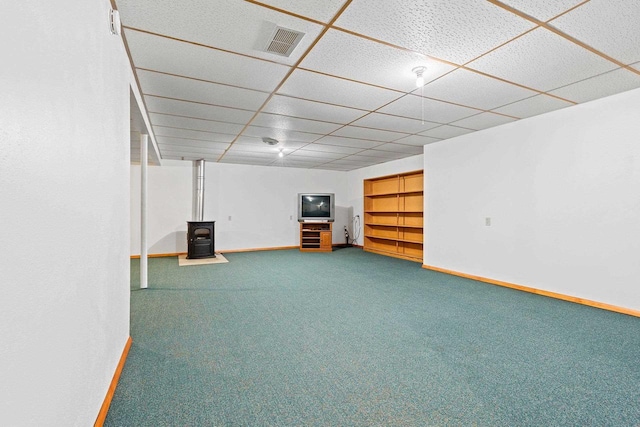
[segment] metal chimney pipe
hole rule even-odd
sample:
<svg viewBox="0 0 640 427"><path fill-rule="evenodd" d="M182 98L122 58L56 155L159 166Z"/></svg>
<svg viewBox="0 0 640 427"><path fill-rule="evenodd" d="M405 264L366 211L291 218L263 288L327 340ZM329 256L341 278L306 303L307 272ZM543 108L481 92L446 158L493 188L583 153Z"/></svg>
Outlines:
<svg viewBox="0 0 640 427"><path fill-rule="evenodd" d="M195 200L196 204L195 215L194 221L204 221L204 191L205 169L205 159L201 159L193 162L196 169L196 177Z"/></svg>

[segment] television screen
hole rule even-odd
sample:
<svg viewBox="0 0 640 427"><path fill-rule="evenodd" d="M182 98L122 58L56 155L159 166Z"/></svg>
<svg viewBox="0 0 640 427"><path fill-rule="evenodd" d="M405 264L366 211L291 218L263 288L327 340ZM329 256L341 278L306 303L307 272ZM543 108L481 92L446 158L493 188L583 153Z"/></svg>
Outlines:
<svg viewBox="0 0 640 427"><path fill-rule="evenodd" d="M298 221L333 221L334 217L334 195L331 193L318 193L314 194L310 193L300 193L298 196Z"/></svg>

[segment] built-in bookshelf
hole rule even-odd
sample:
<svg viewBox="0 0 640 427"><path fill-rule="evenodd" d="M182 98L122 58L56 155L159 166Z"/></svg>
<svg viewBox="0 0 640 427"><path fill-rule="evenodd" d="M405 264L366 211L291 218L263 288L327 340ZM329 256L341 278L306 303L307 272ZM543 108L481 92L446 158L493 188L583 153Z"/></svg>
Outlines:
<svg viewBox="0 0 640 427"><path fill-rule="evenodd" d="M364 180L364 250L381 254L419 262L423 262L423 171L421 170Z"/></svg>

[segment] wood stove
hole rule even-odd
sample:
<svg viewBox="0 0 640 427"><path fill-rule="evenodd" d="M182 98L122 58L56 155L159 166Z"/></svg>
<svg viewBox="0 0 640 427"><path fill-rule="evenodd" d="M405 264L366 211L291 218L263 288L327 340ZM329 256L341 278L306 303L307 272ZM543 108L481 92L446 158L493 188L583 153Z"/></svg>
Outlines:
<svg viewBox="0 0 640 427"><path fill-rule="evenodd" d="M207 258L215 257L214 230L215 221L188 221L187 239L188 247L187 259Z"/></svg>

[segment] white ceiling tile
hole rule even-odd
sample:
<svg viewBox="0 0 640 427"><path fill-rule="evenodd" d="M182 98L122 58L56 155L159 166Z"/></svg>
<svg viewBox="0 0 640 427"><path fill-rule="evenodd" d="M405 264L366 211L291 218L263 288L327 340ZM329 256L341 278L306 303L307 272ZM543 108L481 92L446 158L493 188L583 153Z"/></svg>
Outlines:
<svg viewBox="0 0 640 427"><path fill-rule="evenodd" d="M440 140L440 138L435 138L427 136L417 135L412 135L407 137L394 141L395 143L399 144L419 146L423 146L430 143L436 142Z"/></svg>
<svg viewBox="0 0 640 427"><path fill-rule="evenodd" d="M486 1L453 0L442 1L370 0L354 0L336 23L337 26L374 38L455 63L462 64L532 28L533 24Z"/></svg>
<svg viewBox="0 0 640 427"><path fill-rule="evenodd" d="M329 159L308 157L304 157L287 155L274 161L274 165L293 167L310 167L322 164L331 160Z"/></svg>
<svg viewBox="0 0 640 427"><path fill-rule="evenodd" d="M479 130L488 128L512 122L518 120L513 118L489 112L482 113L454 122L453 124L463 127Z"/></svg>
<svg viewBox="0 0 640 427"><path fill-rule="evenodd" d="M223 106L254 111L258 110L268 97L268 93L217 84L141 70L137 70L142 92L146 95L154 95L190 101L202 102L207 104Z"/></svg>
<svg viewBox="0 0 640 427"><path fill-rule="evenodd" d="M176 149L179 149L181 147L187 148L188 147L199 149L208 149L223 150L223 151L229 147L229 143L222 142L208 141L203 141L179 138L166 137L158 136L156 138L159 145L167 146L172 146Z"/></svg>
<svg viewBox="0 0 640 427"><path fill-rule="evenodd" d="M251 155L255 155L257 153L261 153L265 155L271 156L275 159L278 155L280 151L285 152L290 152L291 149L280 148L269 146L265 144L260 145L256 144L240 144L236 143L231 146L228 151L229 154L247 155L247 153L255 153Z"/></svg>
<svg viewBox="0 0 640 427"><path fill-rule="evenodd" d="M255 137L239 136L233 145L250 145L267 147L271 147L277 151L281 149L289 151L299 148L303 147L309 144L308 142L303 142L287 140L280 141L277 145L273 146L269 146L268 144L264 143L260 137Z"/></svg>
<svg viewBox="0 0 640 427"><path fill-rule="evenodd" d="M219 156L226 150L222 149L219 149L203 147L177 146L172 145L158 144L161 153L166 153L171 154L180 153L196 155L200 154L202 155L206 154L212 156Z"/></svg>
<svg viewBox="0 0 640 427"><path fill-rule="evenodd" d="M290 130L277 128L273 128L254 126L248 126L242 133L241 137L252 137L257 138L268 137L276 139L281 143L292 142L312 142L318 139L321 135L316 134Z"/></svg>
<svg viewBox="0 0 640 427"><path fill-rule="evenodd" d="M329 162L324 164L313 167L313 169L333 170L336 171L349 171L355 169L353 166L350 166L335 164L335 162Z"/></svg>
<svg viewBox="0 0 640 427"><path fill-rule="evenodd" d="M422 90L423 96L443 100L476 108L488 110L519 100L533 96L536 92L464 69L458 69L426 85Z"/></svg>
<svg viewBox="0 0 640 427"><path fill-rule="evenodd" d="M573 105L573 104L550 96L541 94L519 101L515 102L493 110L496 112L522 118L530 117L559 109Z"/></svg>
<svg viewBox="0 0 640 427"><path fill-rule="evenodd" d="M409 154L396 151L386 151L370 149L357 154L357 156L370 157L387 159L391 160L392 159L396 159L403 158L408 156Z"/></svg>
<svg viewBox="0 0 640 427"><path fill-rule="evenodd" d="M162 155L162 159L175 160L192 161L199 160L203 160L211 162L217 162L220 156L216 155L196 155L185 153L176 153L170 152Z"/></svg>
<svg viewBox="0 0 640 427"><path fill-rule="evenodd" d="M626 64L632 63L640 60L640 2L636 0L591 0L580 7L552 21L551 25L605 54Z"/></svg>
<svg viewBox="0 0 640 427"><path fill-rule="evenodd" d="M224 163L239 164L256 165L267 166L273 162L273 158L269 156L258 156L236 155L226 154L217 162Z"/></svg>
<svg viewBox="0 0 640 427"><path fill-rule="evenodd" d="M418 96L408 95L390 104L379 110L379 112L412 118L420 120L424 118L425 121L435 122L445 124L466 117L477 114L479 110L426 98L421 98Z"/></svg>
<svg viewBox="0 0 640 427"><path fill-rule="evenodd" d="M142 29L219 48L289 64L295 63L319 34L323 27L314 23L243 1L184 0L179 1L167 0L118 0L118 8L121 12L123 25ZM276 24L289 29L306 33L289 58L263 52L267 39L272 33Z"/></svg>
<svg viewBox="0 0 640 427"><path fill-rule="evenodd" d="M341 107L283 96L275 95L270 100L262 111L266 112L301 118L323 121L331 123L340 123L345 124L355 120L365 114L365 111Z"/></svg>
<svg viewBox="0 0 640 427"><path fill-rule="evenodd" d="M156 138L163 137L171 137L188 140L223 142L231 142L233 135L211 132L194 130L160 126L155 126L153 127Z"/></svg>
<svg viewBox="0 0 640 427"><path fill-rule="evenodd" d="M323 134L330 133L340 128L342 125L340 124L311 120L270 113L261 113L250 123L254 126L257 126L299 131L303 132Z"/></svg>
<svg viewBox="0 0 640 427"><path fill-rule="evenodd" d="M332 135L359 139L363 139L386 142L392 141L407 136L407 134L374 129L354 126L345 126L332 133Z"/></svg>
<svg viewBox="0 0 640 427"><path fill-rule="evenodd" d="M428 66L424 81L430 81L454 69L456 67L441 62L428 59L423 55L400 50L337 30L329 30L301 63L301 67L357 81L405 92L415 89L416 76L411 70L417 66Z"/></svg>
<svg viewBox="0 0 640 427"><path fill-rule="evenodd" d="M410 145L406 145L394 143L386 143L375 148L376 150L387 151L395 153L401 153L414 155L423 153L424 149L422 146Z"/></svg>
<svg viewBox="0 0 640 427"><path fill-rule="evenodd" d="M340 159L346 156L346 154L340 153L327 153L322 151L318 151L306 150L303 148L292 152L286 156L287 159L306 160L319 162L321 161L328 162L336 159Z"/></svg>
<svg viewBox="0 0 640 427"><path fill-rule="evenodd" d="M413 119L378 113L372 113L352 123L352 125L377 129L400 132L418 133L441 125L442 124L426 121L422 121L418 119Z"/></svg>
<svg viewBox="0 0 640 427"><path fill-rule="evenodd" d="M376 164L381 163L385 161L384 157L364 155L360 154L354 154L356 155L351 155L344 158L340 160L344 160L362 162L366 164ZM389 154L388 151L387 154ZM381 152L384 153L386 152Z"/></svg>
<svg viewBox="0 0 640 427"><path fill-rule="evenodd" d="M351 160L351 156L345 158L332 161L331 163L336 165L340 165L356 167L363 167L369 165L371 161L369 160L365 161L361 160Z"/></svg>
<svg viewBox="0 0 640 427"><path fill-rule="evenodd" d="M226 152L223 158L233 158L238 159L242 158L255 159L262 159L266 161L270 161L277 157L277 153L268 153L257 151L247 151L237 150L231 151L231 149Z"/></svg>
<svg viewBox="0 0 640 427"><path fill-rule="evenodd" d="M292 152L288 157L303 157L321 159L325 159L330 160L345 157L346 154L342 153L337 153L321 151L309 150L305 148L299 149Z"/></svg>
<svg viewBox="0 0 640 427"><path fill-rule="evenodd" d="M469 67L537 90L547 91L617 68L614 64L563 38L543 28L539 28L523 36L468 64Z"/></svg>
<svg viewBox="0 0 640 427"><path fill-rule="evenodd" d="M422 135L435 138L446 139L469 133L474 131L473 129L469 129L456 126L445 125L420 133Z"/></svg>
<svg viewBox="0 0 640 427"><path fill-rule="evenodd" d="M319 144L315 143L313 144L309 144L304 147L304 151L305 150L336 153L349 154L354 154L363 150L359 148L348 147L333 145Z"/></svg>
<svg viewBox="0 0 640 427"><path fill-rule="evenodd" d="M254 113L250 111L190 102L157 97L153 96L145 96L145 102L149 113L160 113L183 116L242 124L246 124L250 120Z"/></svg>
<svg viewBox="0 0 640 427"><path fill-rule="evenodd" d="M619 69L557 89L549 93L581 103L608 96L625 91L634 89L640 87L640 75L627 70L623 68Z"/></svg>
<svg viewBox="0 0 640 427"><path fill-rule="evenodd" d="M401 96L403 93L360 83L303 70L295 70L278 91L280 94L354 108L373 110Z"/></svg>
<svg viewBox="0 0 640 427"><path fill-rule="evenodd" d="M368 149L382 144L383 142L378 141L364 140L354 138L350 138L334 136L329 135L322 138L314 142L318 144L323 144L341 146L357 148L364 149Z"/></svg>
<svg viewBox="0 0 640 427"><path fill-rule="evenodd" d="M569 9L579 4L584 2L584 0L538 0L534 1L528 0L500 0L505 4L541 21L547 21Z"/></svg>
<svg viewBox="0 0 640 427"><path fill-rule="evenodd" d="M272 92L285 76L290 68L286 66L204 47L135 31L127 30L125 34L133 57L135 67L195 78L217 83L232 85L244 88ZM259 68L265 71L258 73L254 71Z"/></svg>
<svg viewBox="0 0 640 427"><path fill-rule="evenodd" d="M262 0L261 2L279 9L285 10L289 12L322 22L327 23L332 19L342 6L345 0L325 0L321 1L313 0Z"/></svg>
<svg viewBox="0 0 640 427"><path fill-rule="evenodd" d="M153 126L164 126L185 129L199 130L231 135L232 137L238 134L243 129L242 125L192 118L181 117L155 113L150 113L149 117Z"/></svg>

